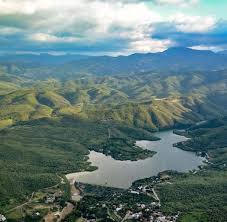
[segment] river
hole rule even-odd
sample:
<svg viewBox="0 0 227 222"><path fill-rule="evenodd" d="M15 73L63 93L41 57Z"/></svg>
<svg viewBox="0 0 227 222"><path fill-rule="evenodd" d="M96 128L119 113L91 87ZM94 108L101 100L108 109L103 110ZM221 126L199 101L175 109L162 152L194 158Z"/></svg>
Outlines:
<svg viewBox="0 0 227 222"><path fill-rule="evenodd" d="M156 132L154 135L162 139L158 141L137 141L136 145L146 149L152 150L158 152L152 157L144 160L132 161L123 161L115 160L109 156L105 156L104 154L91 151L89 155L89 160L93 165L98 167L97 171L89 172L84 172L68 174L67 177L70 181L75 180L79 182L122 188L129 188L133 181L140 179L146 178L151 176L156 175L160 172L166 170L176 170L180 172L186 172L193 169L197 169L199 165L202 165L204 158L197 156L195 153L184 151L180 149L172 146L173 144L178 142L187 140L187 138L183 136L176 135L171 131Z"/></svg>

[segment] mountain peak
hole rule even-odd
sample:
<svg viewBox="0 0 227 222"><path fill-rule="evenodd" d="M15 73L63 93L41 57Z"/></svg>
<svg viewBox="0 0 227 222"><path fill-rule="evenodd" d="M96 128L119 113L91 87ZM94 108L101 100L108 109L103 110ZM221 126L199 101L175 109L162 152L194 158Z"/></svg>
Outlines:
<svg viewBox="0 0 227 222"><path fill-rule="evenodd" d="M227 50L223 50L223 51L218 52L218 54L222 54L227 55Z"/></svg>
<svg viewBox="0 0 227 222"><path fill-rule="evenodd" d="M175 53L175 52L179 53L180 51L180 53L184 52L188 52L197 51L195 50L190 48L184 47L172 47L164 51L164 53Z"/></svg>
<svg viewBox="0 0 227 222"><path fill-rule="evenodd" d="M170 48L164 51L163 53L166 54L170 55L171 54L179 54L183 55L195 53L200 53L207 54L207 53L211 54L212 52L212 54L215 52L208 50L198 50L190 48L184 47L173 47L171 48Z"/></svg>

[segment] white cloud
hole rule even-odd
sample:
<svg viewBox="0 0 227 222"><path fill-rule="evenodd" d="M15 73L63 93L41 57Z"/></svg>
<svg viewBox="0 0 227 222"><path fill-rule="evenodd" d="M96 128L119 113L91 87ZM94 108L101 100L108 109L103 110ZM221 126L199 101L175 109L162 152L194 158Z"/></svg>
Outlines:
<svg viewBox="0 0 227 222"><path fill-rule="evenodd" d="M27 16L33 15L29 29L49 34L59 32L68 32L80 36L92 34L92 38L99 37L104 37L109 35L113 30L117 30L121 35L121 29L125 29L134 30L141 29L141 27L148 27L152 24L161 20L161 16L157 13L153 11L143 2L128 3L124 3L120 1L86 0L69 0L65 1L59 0L33 0L35 1L27 0L0 0L0 15L10 15L12 16L21 14Z"/></svg>
<svg viewBox="0 0 227 222"><path fill-rule="evenodd" d="M195 32L201 33L206 32L214 28L216 24L216 20L214 17L208 16L203 16L205 17L199 16L190 16L182 14L177 14L171 18L171 20L176 26L177 30L181 31L186 33Z"/></svg>
<svg viewBox="0 0 227 222"><path fill-rule="evenodd" d="M129 51L130 53L135 52L139 52L143 53L150 52L158 52L163 51L172 46L173 46L173 42L172 41L167 39L168 40L161 40L146 38L147 39L143 39L131 42L129 46Z"/></svg>
<svg viewBox="0 0 227 222"><path fill-rule="evenodd" d="M74 37L56 37L58 36L42 33L36 33L28 36L28 40L39 42L54 43L68 43L77 42L80 40Z"/></svg>
<svg viewBox="0 0 227 222"><path fill-rule="evenodd" d="M176 27L178 31L185 32L204 32L208 31L214 27L216 20L212 17L190 16L180 14L164 17L147 5L145 0L68 0L0 0L0 16L10 18L16 21L9 27L1 27L0 33L13 34L18 31L24 31L19 29L16 24L25 22L24 35L26 41L42 43L59 44L75 44L77 43L87 45L94 44L105 41L113 40L123 40L125 43L125 48L121 50L136 52L162 51L174 44L169 38L159 40L152 37L154 29L159 22L169 23L170 22ZM183 6L189 6L198 3L199 0L150 0L159 4ZM0 19L0 25L3 25Z"/></svg>
<svg viewBox="0 0 227 222"><path fill-rule="evenodd" d="M1 27L0 25L0 35L11 35L22 32L23 30L17 28L11 27Z"/></svg>
<svg viewBox="0 0 227 222"><path fill-rule="evenodd" d="M163 5L174 5L182 7L194 6L195 4L199 3L199 0L155 0L156 3Z"/></svg>
<svg viewBox="0 0 227 222"><path fill-rule="evenodd" d="M102 41L100 40L107 39L120 38L130 42L129 45L140 51L146 51L144 46L142 50L142 43L151 45L147 49L157 50L155 47L154 41L150 39L153 24L163 21L163 18L158 13L150 9L144 2L131 1L127 1L79 0L78 1L70 0L65 1L59 0L52 1L36 0L32 2L27 0L10 0L6 1L0 0L0 15L9 14L7 15L21 14L33 17L30 27L25 31L30 31L27 35L27 40L43 43L56 43L91 42ZM70 37L61 37L61 33L70 33ZM157 48L162 48L159 41L155 41L158 45Z"/></svg>
<svg viewBox="0 0 227 222"><path fill-rule="evenodd" d="M208 46L204 45L198 45L190 47L190 48L197 50L210 50L216 52L224 50L225 49L224 45L222 48L222 46L218 46L206 45Z"/></svg>

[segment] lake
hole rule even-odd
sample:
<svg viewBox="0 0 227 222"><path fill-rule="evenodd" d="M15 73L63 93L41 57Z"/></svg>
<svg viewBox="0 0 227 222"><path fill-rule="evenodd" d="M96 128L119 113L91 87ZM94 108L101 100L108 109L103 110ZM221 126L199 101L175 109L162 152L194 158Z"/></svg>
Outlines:
<svg viewBox="0 0 227 222"><path fill-rule="evenodd" d="M130 187L133 181L149 177L156 175L160 172L166 170L176 170L180 172L186 172L193 169L197 169L199 165L203 165L204 158L198 156L194 153L185 151L182 150L173 146L173 144L178 142L187 140L187 138L183 136L176 135L171 131L156 132L154 135L162 139L158 141L137 141L136 145L146 149L152 150L158 152L152 157L144 160L132 161L123 161L115 160L111 157L94 151L91 151L89 155L89 160L93 165L98 167L97 171L89 172L84 172L68 174L67 177L70 180L75 180L79 182L122 188L126 188Z"/></svg>

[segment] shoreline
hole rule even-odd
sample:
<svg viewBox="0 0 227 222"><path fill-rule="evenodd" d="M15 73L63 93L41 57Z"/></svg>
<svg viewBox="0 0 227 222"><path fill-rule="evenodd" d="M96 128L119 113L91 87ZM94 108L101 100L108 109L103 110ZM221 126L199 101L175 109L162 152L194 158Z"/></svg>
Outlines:
<svg viewBox="0 0 227 222"><path fill-rule="evenodd" d="M75 186L76 180L77 182L78 177L85 175L90 173L95 172L95 170L93 171L84 171L67 174L66 177L69 182L70 186L71 194L72 201L73 200L77 201L81 199L81 193L79 189ZM175 169L167 168L165 169L160 169L160 171L155 174L156 175L161 172L168 170L172 170L180 172L182 171L179 169ZM91 184L96 185L105 186L104 183L102 184L96 183L94 180L94 183L84 182L83 183ZM113 184L111 185L107 184L105 185L108 187L116 188L117 186ZM134 182L143 178L139 178L134 180L133 180L131 184L132 186L133 182ZM195 169L196 171L202 163L201 161L201 164L196 166ZM146 175L144 178L146 178L153 175L152 173L151 175ZM91 165L92 164L95 166L97 166L94 162L91 161ZM171 133L176 135L173 130L172 129L171 132ZM189 167L187 171L188 172L191 170L189 165ZM98 165L96 171L97 170L101 167ZM175 148L185 151L178 147ZM123 189L127 189L126 187L122 187ZM132 161L128 160L131 162L135 162L136 161ZM101 153L100 153L100 155L105 155ZM118 161L114 159L113 161ZM183 135L179 135L177 136L181 136ZM100 161L102 162L102 158ZM174 144L171 145L174 146ZM90 151L89 155L91 153ZM153 158L153 157L154 156L150 157ZM130 165L127 166L130 167ZM171 131L169 130L166 131ZM111 158L113 159L112 156ZM143 161L142 159L141 161ZM137 160L136 162L138 162ZM111 184L111 182L109 183ZM101 168L102 170L102 167Z"/></svg>
<svg viewBox="0 0 227 222"><path fill-rule="evenodd" d="M74 178L70 178L67 176L70 174L65 175L68 181L70 188L70 197L72 201L79 202L82 198L81 192L82 193L78 187L76 185L76 179Z"/></svg>

